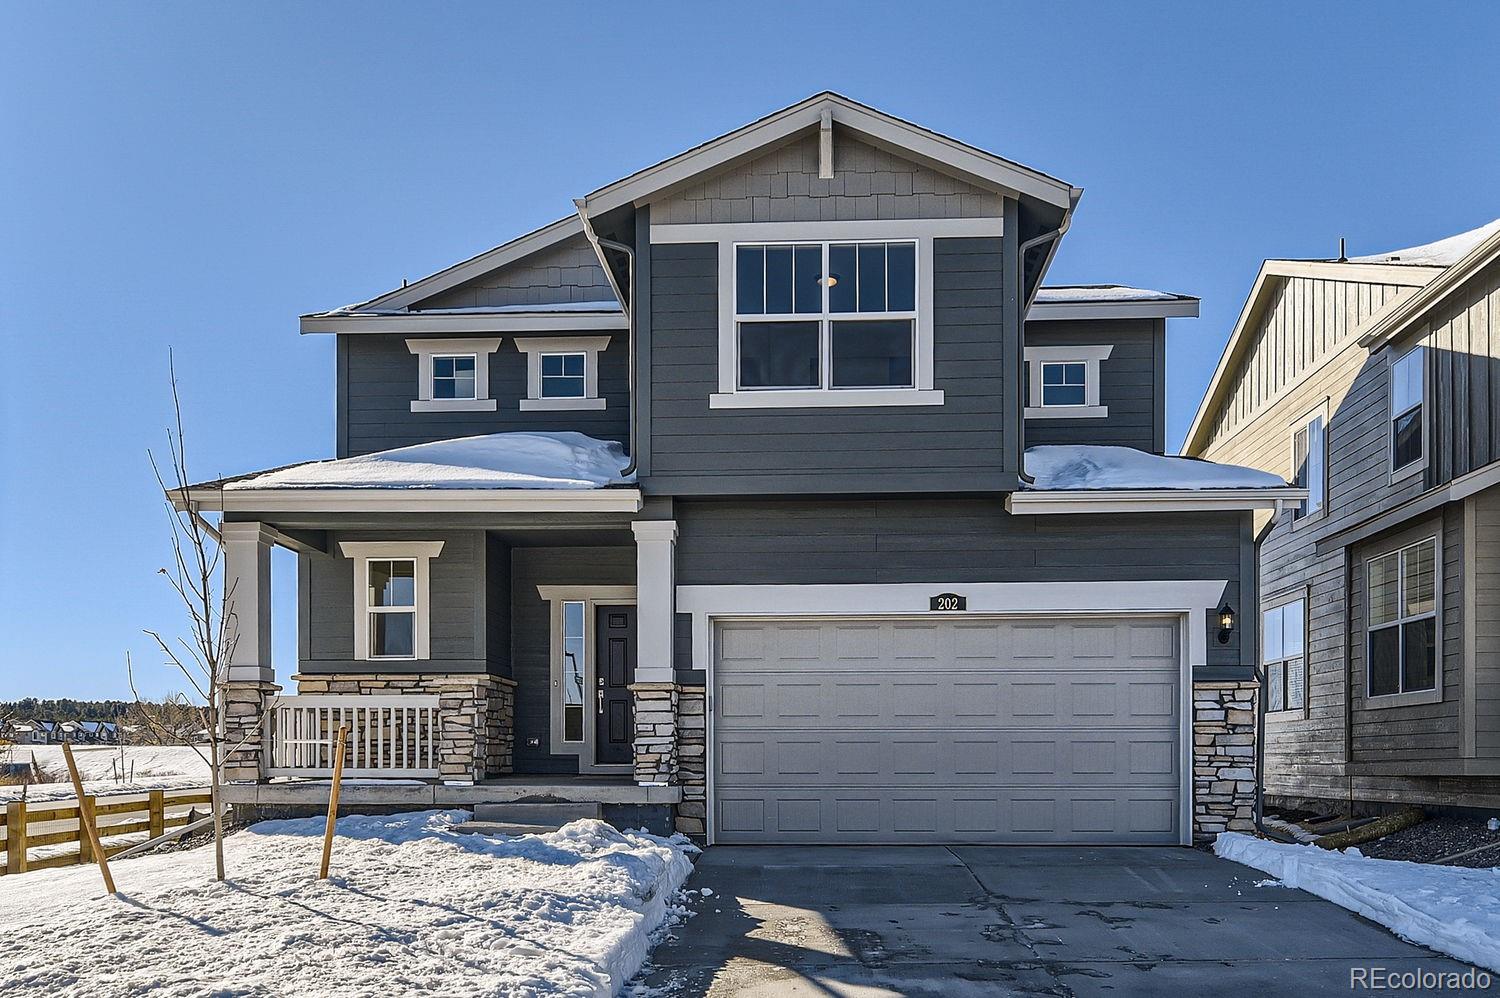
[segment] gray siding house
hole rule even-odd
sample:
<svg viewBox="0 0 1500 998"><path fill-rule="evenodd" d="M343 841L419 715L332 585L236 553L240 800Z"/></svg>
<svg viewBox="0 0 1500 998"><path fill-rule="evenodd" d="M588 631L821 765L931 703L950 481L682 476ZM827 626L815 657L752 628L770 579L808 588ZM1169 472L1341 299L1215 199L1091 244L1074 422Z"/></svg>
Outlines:
<svg viewBox="0 0 1500 998"><path fill-rule="evenodd" d="M370 779L344 791L351 805L598 803L720 842L1183 842L1251 821L1256 648L1253 513L1305 495L1275 476L1163 455L1165 322L1198 313L1195 298L1117 286L1041 286L1082 191L1058 179L826 92L578 198L572 216L363 304L301 317L302 332L337 340L337 435L333 459L196 486L176 501L219 512L239 637L230 674L229 726L249 741L235 757L229 799L256 805L302 801L300 779L328 774L335 729L349 727L346 772ZM299 661L269 661L268 551L278 545L298 551Z"/></svg>
<svg viewBox="0 0 1500 998"><path fill-rule="evenodd" d="M1310 490L1308 501L1257 517L1266 704L1265 792L1292 800L1486 807L1500 806L1500 560L1500 222L1426 246L1337 261L1268 260L1262 268L1185 443L1184 453L1259 467L1295 479Z"/></svg>

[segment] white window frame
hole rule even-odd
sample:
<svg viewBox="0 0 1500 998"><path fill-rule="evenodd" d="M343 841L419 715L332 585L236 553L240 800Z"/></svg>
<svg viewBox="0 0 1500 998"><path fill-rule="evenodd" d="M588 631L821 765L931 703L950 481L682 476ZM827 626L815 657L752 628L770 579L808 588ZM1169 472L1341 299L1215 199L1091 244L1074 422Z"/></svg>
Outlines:
<svg viewBox="0 0 1500 998"><path fill-rule="evenodd" d="M1104 418L1108 416L1108 407L1100 402L1102 363L1112 355L1113 344L1025 347L1024 356L1028 369L1028 398L1024 413L1026 419ZM1085 369L1085 403L1081 405L1043 405L1043 366L1050 364L1083 364Z"/></svg>
<svg viewBox="0 0 1500 998"><path fill-rule="evenodd" d="M598 606L633 606L637 603L635 586L562 586L538 585L538 595L550 605L549 698L549 749L552 755L573 755L578 757L579 773L619 773L632 771L633 764L600 764L596 762L597 710L590 710L591 695L597 688L596 655ZM583 741L564 741L562 680L564 673L564 605L573 602L584 603L584 683L585 687Z"/></svg>
<svg viewBox="0 0 1500 998"><path fill-rule="evenodd" d="M514 342L517 349L526 355L528 372L527 383L527 397L519 400L519 410L526 411L604 410L607 406L606 399L600 396L598 386L599 355L608 347L611 337L607 335L591 336L533 337L515 337ZM543 398L541 394L542 376L542 356L557 354L582 354L584 358L585 395L581 397L559 398Z"/></svg>
<svg viewBox="0 0 1500 998"><path fill-rule="evenodd" d="M1441 530L1394 544L1372 552L1362 558L1364 598L1363 643L1364 671L1364 705L1371 708L1404 706L1440 702L1443 696L1444 648L1443 630L1444 556ZM1428 689L1407 690L1401 689L1394 693L1374 695L1370 692L1370 676L1372 667L1370 639L1375 630L1395 629L1399 632L1404 624L1430 618L1434 620L1434 686ZM1404 616L1400 612L1406 577L1404 552L1422 545L1431 545L1433 550L1434 577L1433 610ZM1370 571L1373 562L1392 555L1397 555L1397 616L1392 620L1373 627L1371 611L1373 600ZM1398 641L1398 683L1404 682L1404 642Z"/></svg>
<svg viewBox="0 0 1500 998"><path fill-rule="evenodd" d="M1309 602L1307 589L1298 589L1266 600L1261 612L1260 657L1262 665L1263 685L1262 695L1266 697L1267 713L1280 717L1299 715L1307 716L1309 708L1309 686L1308 647L1310 635ZM1267 620L1273 614L1280 612L1284 614L1285 608L1300 603L1302 608L1301 654L1292 656L1269 657L1265 639ZM1286 692L1289 687L1285 671L1292 662L1298 662L1302 675L1302 705L1288 706L1286 702ZM1278 665L1282 668L1281 679L1282 707L1271 708L1270 691L1272 680L1272 667Z"/></svg>
<svg viewBox="0 0 1500 998"><path fill-rule="evenodd" d="M1427 350L1424 342L1420 339L1399 352L1393 348L1389 351L1387 365L1388 413L1385 431L1390 481L1394 483L1424 471L1428 465L1431 448L1431 352ZM1416 406L1410 406L1397 412L1395 408L1395 380L1397 364L1413 352L1422 349L1422 398ZM1398 468L1395 464L1395 444L1394 423L1397 418L1417 407L1421 407L1421 439L1422 453L1420 458Z"/></svg>
<svg viewBox="0 0 1500 998"><path fill-rule="evenodd" d="M499 347L503 338L406 339L406 346L418 359L417 398L410 403L410 410L417 413L495 411L498 403L490 397L489 375L490 357ZM471 399L433 399L433 358L472 356L475 361L475 397Z"/></svg>
<svg viewBox="0 0 1500 998"><path fill-rule="evenodd" d="M340 553L353 562L354 598L354 659L358 661L386 662L391 661L418 661L430 659L430 560L440 554L445 541L378 541L374 542L339 542ZM414 560L414 599L413 656L372 656L369 645L371 614L368 604L368 568L370 561Z"/></svg>
<svg viewBox="0 0 1500 998"><path fill-rule="evenodd" d="M1288 441L1291 473L1289 480L1296 484L1298 468L1297 435L1310 427L1314 422L1321 421L1322 431L1322 471L1318 485L1321 490L1321 502L1317 509L1311 510L1304 514L1299 513L1302 503L1292 504L1290 512L1294 529L1325 516L1329 506L1329 400L1325 399L1289 427ZM1309 479L1308 487L1311 498L1313 481ZM1311 434L1309 433L1309 457L1311 454Z"/></svg>
<svg viewBox="0 0 1500 998"><path fill-rule="evenodd" d="M933 242L935 238L998 237L1003 233L1003 220L993 218L964 219L857 220L824 222L757 222L653 227L653 240L680 243L717 242L719 250L719 391L708 396L711 409L901 406L942 406L945 393L934 387L933 324ZM912 242L916 243L915 313L835 313L839 319L914 317L913 388L857 388L739 389L738 334L736 316L736 247L741 244L782 245L849 242ZM824 314L805 313L800 319L822 322ZM823 365L830 364L829 352L824 349Z"/></svg>

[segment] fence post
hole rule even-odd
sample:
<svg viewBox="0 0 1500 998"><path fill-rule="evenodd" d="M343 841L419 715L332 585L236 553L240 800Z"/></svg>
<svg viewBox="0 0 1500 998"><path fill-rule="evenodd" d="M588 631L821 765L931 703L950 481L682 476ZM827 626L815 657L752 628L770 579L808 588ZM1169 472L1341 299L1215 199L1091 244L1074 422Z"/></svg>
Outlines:
<svg viewBox="0 0 1500 998"><path fill-rule="evenodd" d="M88 823L92 822L94 817L93 813L94 801L93 796L81 796L78 802L78 825L79 859L80 864L88 864L93 862L94 858L91 840L88 831Z"/></svg>
<svg viewBox="0 0 1500 998"><path fill-rule="evenodd" d="M6 873L11 874L25 872L27 868L28 835L27 830L27 806L25 801L17 801L7 804L7 835L6 842L7 856Z"/></svg>
<svg viewBox="0 0 1500 998"><path fill-rule="evenodd" d="M149 792L148 815L149 827L148 838L152 840L157 839L165 833L164 796L164 791L157 790Z"/></svg>

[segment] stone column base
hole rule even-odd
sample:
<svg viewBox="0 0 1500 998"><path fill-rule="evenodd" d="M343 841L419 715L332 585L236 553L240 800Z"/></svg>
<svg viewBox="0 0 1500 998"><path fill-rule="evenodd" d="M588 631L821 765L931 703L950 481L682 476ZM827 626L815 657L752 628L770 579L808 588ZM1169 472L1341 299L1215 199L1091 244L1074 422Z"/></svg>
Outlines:
<svg viewBox="0 0 1500 998"><path fill-rule="evenodd" d="M680 686L678 694L678 781L682 787L682 802L677 806L676 829L685 834L701 837L706 834L706 689L701 686Z"/></svg>
<svg viewBox="0 0 1500 998"><path fill-rule="evenodd" d="M634 683L629 688L634 698L634 777L638 785L649 786L673 785L677 780L678 756L677 733L679 697L676 683Z"/></svg>
<svg viewBox="0 0 1500 998"><path fill-rule="evenodd" d="M226 782L259 782L263 777L263 770L268 763L269 720L265 718L269 701L282 689L274 683L262 681L246 682L225 682L221 688L223 717L222 724L223 748L226 754L221 763L221 781Z"/></svg>
<svg viewBox="0 0 1500 998"><path fill-rule="evenodd" d="M1196 682L1193 688L1193 835L1196 841L1212 840L1220 831L1254 831L1255 779L1255 741L1257 734L1256 698L1259 684L1253 680L1227 682Z"/></svg>

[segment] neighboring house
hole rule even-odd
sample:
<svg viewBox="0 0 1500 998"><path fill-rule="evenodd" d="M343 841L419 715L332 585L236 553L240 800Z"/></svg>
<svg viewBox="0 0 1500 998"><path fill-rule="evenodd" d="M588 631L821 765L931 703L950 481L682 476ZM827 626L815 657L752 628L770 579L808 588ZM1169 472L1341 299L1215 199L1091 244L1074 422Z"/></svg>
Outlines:
<svg viewBox="0 0 1500 998"><path fill-rule="evenodd" d="M440 784L345 790L347 802L497 803L524 797L635 808L718 842L1180 842L1251 820L1255 640L1251 512L1303 494L1270 474L1163 456L1165 320L1198 314L1195 298L1122 287L1039 287L1082 191L1059 180L832 94L821 94L582 197L574 215L362 304L302 317L302 332L335 337L337 458L191 487L190 504L218 511L238 627L226 716L231 740L250 739L234 761L231 800L271 805L314 800L280 778L327 775L333 730L350 726L349 775L421 777ZM269 649L269 552L275 544L298 551L298 695L279 697Z"/></svg>
<svg viewBox="0 0 1500 998"><path fill-rule="evenodd" d="M1267 260L1258 276L1185 443L1184 454L1250 465L1297 479L1311 494L1264 523L1259 555L1263 661L1267 676L1266 790L1279 797L1493 807L1500 805L1500 487L1500 225L1499 221L1431 245L1338 261Z"/></svg>
<svg viewBox="0 0 1500 998"><path fill-rule="evenodd" d="M45 742L46 736L39 726L33 723L22 721L8 721L1 732L7 741L17 744L39 744Z"/></svg>

